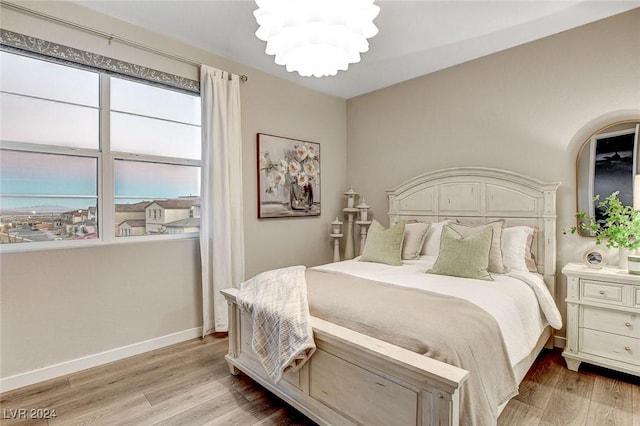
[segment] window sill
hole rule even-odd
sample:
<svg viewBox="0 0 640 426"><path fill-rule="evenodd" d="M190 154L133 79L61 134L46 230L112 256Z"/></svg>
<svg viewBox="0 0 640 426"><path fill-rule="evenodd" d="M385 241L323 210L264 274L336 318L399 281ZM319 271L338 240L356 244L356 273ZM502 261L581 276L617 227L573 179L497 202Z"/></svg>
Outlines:
<svg viewBox="0 0 640 426"><path fill-rule="evenodd" d="M199 239L199 233L187 233L185 234L160 235L117 237L110 241L104 241L100 239L88 240L76 240L48 242L16 243L0 244L0 254L11 253L57 250L82 249L82 248L112 246L127 244L156 243L166 241L173 241L191 239Z"/></svg>

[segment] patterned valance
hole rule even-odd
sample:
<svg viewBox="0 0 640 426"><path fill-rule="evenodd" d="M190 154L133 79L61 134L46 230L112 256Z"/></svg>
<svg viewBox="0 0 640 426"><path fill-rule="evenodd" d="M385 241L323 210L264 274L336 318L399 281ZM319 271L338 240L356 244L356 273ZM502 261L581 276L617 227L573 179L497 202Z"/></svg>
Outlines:
<svg viewBox="0 0 640 426"><path fill-rule="evenodd" d="M104 72L126 78L145 81L151 84L177 89L186 92L196 94L200 94L200 85L198 81L193 80L146 67L70 47L11 31L0 29L0 50L13 51L18 53L67 65Z"/></svg>

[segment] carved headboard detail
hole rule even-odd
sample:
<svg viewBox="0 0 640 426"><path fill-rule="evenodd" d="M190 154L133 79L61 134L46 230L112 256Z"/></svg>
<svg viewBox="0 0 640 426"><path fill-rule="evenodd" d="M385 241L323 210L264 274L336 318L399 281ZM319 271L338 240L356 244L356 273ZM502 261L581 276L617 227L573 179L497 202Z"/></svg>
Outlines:
<svg viewBox="0 0 640 426"><path fill-rule="evenodd" d="M556 191L560 183L555 182L550 183L505 170L477 167L461 167L440 170L419 175L393 188L386 191L389 199L389 219L392 224L402 219L434 222L446 219L458 219L485 222L497 219L505 219L506 226L527 225L537 228L532 250L537 262L538 272L542 274L553 295L555 296L556 242Z"/></svg>

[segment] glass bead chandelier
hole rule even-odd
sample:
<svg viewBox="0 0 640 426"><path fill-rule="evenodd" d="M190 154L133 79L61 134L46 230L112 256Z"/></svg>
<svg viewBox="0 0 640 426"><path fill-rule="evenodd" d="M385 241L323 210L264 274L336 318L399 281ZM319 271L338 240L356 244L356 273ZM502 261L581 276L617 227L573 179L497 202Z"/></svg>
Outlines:
<svg viewBox="0 0 640 426"><path fill-rule="evenodd" d="M373 21L379 13L380 8L373 4L375 0L255 0L258 7L254 12L259 28L255 33L259 39L267 42L266 51L267 55L275 55L275 64L286 66L287 71L292 72L296 71L302 76L320 77L337 75L338 70L347 70L349 64L359 62L361 53L368 51L369 47L368 39L377 34L378 30Z"/></svg>

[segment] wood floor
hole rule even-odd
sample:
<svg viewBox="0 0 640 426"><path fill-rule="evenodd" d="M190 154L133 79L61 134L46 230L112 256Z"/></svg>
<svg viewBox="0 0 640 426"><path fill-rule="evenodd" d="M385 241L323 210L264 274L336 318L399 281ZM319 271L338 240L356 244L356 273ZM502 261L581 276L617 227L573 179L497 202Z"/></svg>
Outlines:
<svg viewBox="0 0 640 426"><path fill-rule="evenodd" d="M67 376L0 394L0 425L71 425L81 424L112 425L313 425L307 419L243 375L236 377L230 375L223 357L227 350L227 338L210 336L203 340L196 339ZM521 386L519 395L508 404L499 420L499 425L619 425L640 426L640 378L582 365L579 374L566 369L558 350L543 352Z"/></svg>

